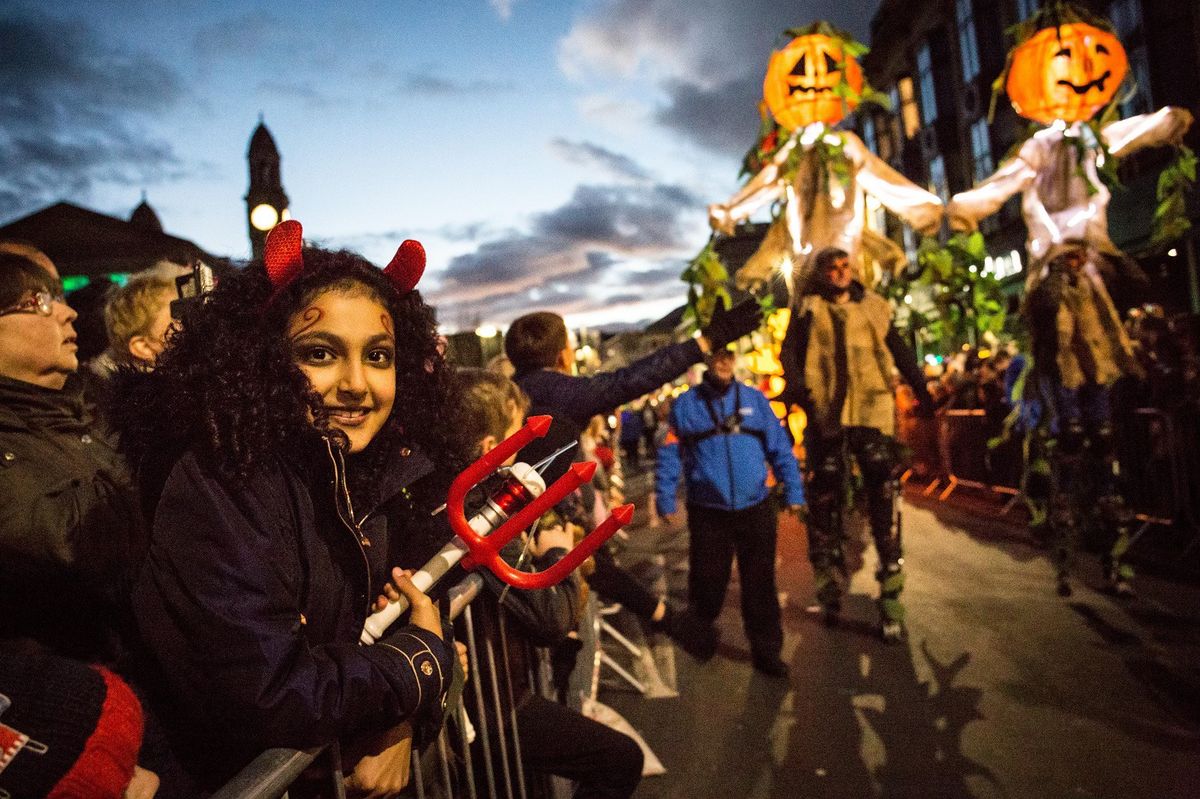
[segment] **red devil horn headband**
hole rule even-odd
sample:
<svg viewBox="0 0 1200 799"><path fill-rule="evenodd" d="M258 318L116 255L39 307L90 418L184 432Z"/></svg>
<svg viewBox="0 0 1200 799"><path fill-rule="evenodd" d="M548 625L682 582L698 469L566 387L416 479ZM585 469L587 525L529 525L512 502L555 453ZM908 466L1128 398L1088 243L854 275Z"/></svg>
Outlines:
<svg viewBox="0 0 1200 799"><path fill-rule="evenodd" d="M276 293L293 281L303 268L302 245L302 225L296 220L292 219L281 222L270 231L265 242L264 261L267 275Z"/></svg>
<svg viewBox="0 0 1200 799"><path fill-rule="evenodd" d="M303 269L302 238L303 228L297 220L291 219L280 223L271 230L267 237L264 252L264 263L268 277L273 287L273 296L293 281ZM409 239L403 242L383 272L401 295L413 290L422 276L426 265L426 255L423 246L417 241Z"/></svg>
<svg viewBox="0 0 1200 799"><path fill-rule="evenodd" d="M414 289L422 276L426 265L426 254L423 246L418 241L409 239L401 244L384 271L400 293L405 294Z"/></svg>

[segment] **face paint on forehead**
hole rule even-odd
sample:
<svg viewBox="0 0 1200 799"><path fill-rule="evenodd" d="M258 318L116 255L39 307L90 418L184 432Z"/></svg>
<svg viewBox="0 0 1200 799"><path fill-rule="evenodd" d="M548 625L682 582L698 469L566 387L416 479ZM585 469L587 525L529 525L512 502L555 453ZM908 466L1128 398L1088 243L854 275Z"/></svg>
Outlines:
<svg viewBox="0 0 1200 799"><path fill-rule="evenodd" d="M293 321L290 326L289 335L291 339L297 338L305 333L314 327L320 322L324 315L322 310L314 306L310 306L302 311L300 311L293 315Z"/></svg>

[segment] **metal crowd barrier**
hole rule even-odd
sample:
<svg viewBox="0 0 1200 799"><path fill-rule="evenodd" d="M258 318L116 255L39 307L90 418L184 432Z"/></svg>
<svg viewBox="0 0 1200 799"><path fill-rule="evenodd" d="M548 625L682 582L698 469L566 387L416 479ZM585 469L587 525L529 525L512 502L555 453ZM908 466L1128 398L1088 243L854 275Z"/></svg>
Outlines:
<svg viewBox="0 0 1200 799"><path fill-rule="evenodd" d="M451 746L449 724L444 725L436 739L421 752L413 750L410 783L405 794L417 797L469 797L473 799L528 799L531 787L522 771L516 717L511 705L505 710L496 668L504 662L504 651L497 652L503 632L501 620L499 636L489 624L484 631L473 617L469 603L480 594L484 580L472 573L449 591L451 620L460 620L468 650L471 677L459 706L453 714L458 736L457 747ZM324 752L330 754L334 764L331 775L335 797L345 797L337 744L305 750L276 748L264 751L214 794L212 799L279 799ZM466 719L466 702L473 702L475 724ZM476 732L474 744L468 740L468 731Z"/></svg>
<svg viewBox="0 0 1200 799"><path fill-rule="evenodd" d="M1200 427L1200 417L1193 410L1165 411L1155 408L1140 408L1121 416L1115 421L1116 449L1123 491L1141 526L1134 532L1134 542L1153 526L1172 528L1171 534L1162 543L1185 558L1200 551ZM951 409L939 413L936 422L937 473L921 493L946 501L959 485L1012 496L1002 512L1007 513L1019 501L1022 470L1022 442L1017 435L990 449L987 444L999 431L991 429L983 409ZM921 435L921 431L914 424L905 429L909 436Z"/></svg>
<svg viewBox="0 0 1200 799"><path fill-rule="evenodd" d="M988 442L997 432L990 429L983 409L950 409L938 414L938 446L941 468L946 484L937 499L945 501L959 485L1015 496L1020 492L1020 441L1006 441L994 449L988 447ZM936 480L925 492L931 494L938 484Z"/></svg>

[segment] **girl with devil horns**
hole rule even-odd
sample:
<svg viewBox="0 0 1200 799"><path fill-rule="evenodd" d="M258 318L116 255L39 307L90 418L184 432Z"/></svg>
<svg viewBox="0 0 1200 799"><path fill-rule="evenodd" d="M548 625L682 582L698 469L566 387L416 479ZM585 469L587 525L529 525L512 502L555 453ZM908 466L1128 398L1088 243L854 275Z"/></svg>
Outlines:
<svg viewBox="0 0 1200 799"><path fill-rule="evenodd" d="M356 254L302 247L300 223L287 221L271 231L262 261L222 281L173 335L154 372L120 375L113 410L124 449L139 473L153 530L151 547L132 594L137 624L149 662L147 680L176 752L201 790L215 788L266 747L304 748L343 740L348 788L383 794L400 789L407 777L412 731L437 722L455 663L435 606L393 565L416 561L413 552L436 533L420 528L451 465L446 463L448 374L436 334L434 313L414 288L424 268L424 250L407 240L382 272ZM369 604L391 576L413 605L410 623L370 647L357 644Z"/></svg>

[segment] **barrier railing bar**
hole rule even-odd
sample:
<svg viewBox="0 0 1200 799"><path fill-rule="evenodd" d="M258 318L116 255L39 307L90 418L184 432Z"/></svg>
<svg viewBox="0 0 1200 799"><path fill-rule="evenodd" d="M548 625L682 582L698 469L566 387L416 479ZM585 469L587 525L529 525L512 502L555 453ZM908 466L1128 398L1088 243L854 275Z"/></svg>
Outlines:
<svg viewBox="0 0 1200 799"><path fill-rule="evenodd" d="M509 722L511 730L514 768L516 773L516 782L520 799L527 799L526 792L525 777L523 772L522 755L516 710L517 706L513 689L511 670L507 667L504 672L505 687L507 691L509 708ZM499 614L498 622L501 650L506 656L509 651L507 628L504 614Z"/></svg>
<svg viewBox="0 0 1200 799"><path fill-rule="evenodd" d="M316 759L324 747L317 747L307 750L298 750L283 748L273 748L264 751L216 792L211 799L276 799L284 794L288 788Z"/></svg>
<svg viewBox="0 0 1200 799"><path fill-rule="evenodd" d="M480 738L489 792L489 799L498 799L495 789L496 782L494 765L492 761L490 738L486 721L487 715L480 679L471 680L474 686L474 693L477 709L477 717L479 721L477 732ZM480 663L470 605L463 610L467 631L469 656L472 663Z"/></svg>
<svg viewBox="0 0 1200 799"><path fill-rule="evenodd" d="M277 799L285 794L289 788L327 747L315 747L303 750L298 750L280 747L265 750L236 774L212 795L210 799ZM478 594L483 585L483 579L477 574L470 574L448 591L450 616L452 620L469 609L469 604ZM335 767L334 782L338 799L344 799L344 790L342 786L340 758L336 742L330 745ZM468 769L468 781L472 798L476 796L473 777ZM468 638L473 639L473 628L468 617ZM489 779L494 780L489 767ZM472 660L478 662L473 653ZM486 729L482 734L486 737Z"/></svg>
<svg viewBox="0 0 1200 799"><path fill-rule="evenodd" d="M507 799L514 799L512 788L512 776L509 763L508 745L497 674L497 662L494 649L491 641L485 638L483 644L489 668L492 697L495 712L497 739Z"/></svg>

